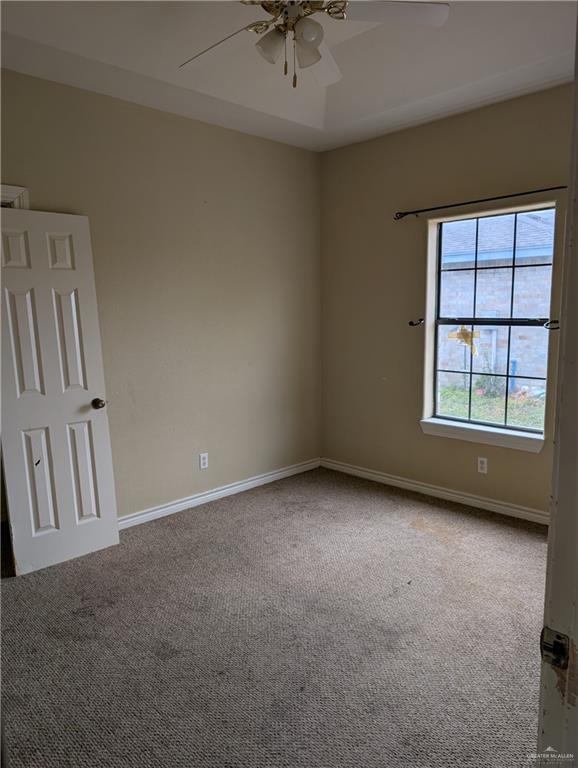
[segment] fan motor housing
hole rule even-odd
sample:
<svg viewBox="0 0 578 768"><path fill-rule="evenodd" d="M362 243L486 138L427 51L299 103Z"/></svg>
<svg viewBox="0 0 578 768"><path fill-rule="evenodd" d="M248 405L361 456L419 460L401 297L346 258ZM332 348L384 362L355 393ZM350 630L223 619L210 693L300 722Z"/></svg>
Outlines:
<svg viewBox="0 0 578 768"><path fill-rule="evenodd" d="M298 8L300 17L323 11L325 4L324 0L295 0L288 0L288 2L280 2L276 1L270 2L262 2L261 6L266 12L275 17L280 16L287 12L288 8Z"/></svg>

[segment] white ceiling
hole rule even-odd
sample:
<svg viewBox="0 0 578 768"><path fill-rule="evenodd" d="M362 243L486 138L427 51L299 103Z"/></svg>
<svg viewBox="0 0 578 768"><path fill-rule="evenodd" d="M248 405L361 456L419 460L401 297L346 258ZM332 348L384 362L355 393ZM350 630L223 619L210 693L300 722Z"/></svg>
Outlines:
<svg viewBox="0 0 578 768"><path fill-rule="evenodd" d="M341 81L327 88L320 87L309 70L300 71L297 90L282 73L282 64L269 65L254 51L255 35L246 31L179 71L178 65L197 51L254 20L268 16L259 6L248 6L226 0L201 2L2 2L2 66L313 150L324 150L571 80L573 69L576 3L551 1L477 2L471 1L451 2L450 19L439 29L401 24L381 25L333 20L323 14L326 39L344 75Z"/></svg>

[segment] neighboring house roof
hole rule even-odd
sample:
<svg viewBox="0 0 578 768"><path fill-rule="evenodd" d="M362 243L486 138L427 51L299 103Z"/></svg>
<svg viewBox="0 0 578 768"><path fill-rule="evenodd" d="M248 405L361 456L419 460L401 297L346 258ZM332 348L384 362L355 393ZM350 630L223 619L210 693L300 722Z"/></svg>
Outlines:
<svg viewBox="0 0 578 768"><path fill-rule="evenodd" d="M555 209L537 211L531 211L518 214L516 237L516 260L527 258L551 261L553 253L554 225ZM478 258L485 261L511 259L514 239L515 214L479 218L478 237ZM442 245L443 266L454 266L454 262L473 261L475 253L476 239L476 219L459 220L443 224Z"/></svg>

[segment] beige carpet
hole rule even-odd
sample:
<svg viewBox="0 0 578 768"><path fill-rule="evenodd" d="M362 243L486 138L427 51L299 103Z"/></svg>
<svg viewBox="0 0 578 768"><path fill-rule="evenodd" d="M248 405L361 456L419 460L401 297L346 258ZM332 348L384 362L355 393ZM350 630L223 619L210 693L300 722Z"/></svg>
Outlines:
<svg viewBox="0 0 578 768"><path fill-rule="evenodd" d="M3 581L3 685L5 728L10 768L434 768L513 768L526 765L535 745L541 619L546 546L545 528L406 493L324 470L317 470L125 531L119 546L33 575Z"/></svg>

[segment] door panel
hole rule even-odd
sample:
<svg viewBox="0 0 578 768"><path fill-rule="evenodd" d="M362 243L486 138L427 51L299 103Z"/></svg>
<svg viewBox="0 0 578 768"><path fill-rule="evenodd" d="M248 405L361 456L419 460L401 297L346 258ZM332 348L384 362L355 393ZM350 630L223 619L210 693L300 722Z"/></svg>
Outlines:
<svg viewBox="0 0 578 768"><path fill-rule="evenodd" d="M32 393L44 394L38 340L38 324L33 291L25 289L11 291L6 288L6 298L8 310L8 321L13 362L15 385L18 397Z"/></svg>
<svg viewBox="0 0 578 768"><path fill-rule="evenodd" d="M23 431L25 463L28 491L29 513L33 535L59 529L58 522L54 483L54 469L50 444L50 437L48 427Z"/></svg>
<svg viewBox="0 0 578 768"><path fill-rule="evenodd" d="M96 464L91 421L85 421L68 425L69 448L73 479L76 518L78 522L100 517L97 490L98 486L95 468Z"/></svg>
<svg viewBox="0 0 578 768"><path fill-rule="evenodd" d="M2 313L3 457L16 571L21 575L119 542L107 409L94 409L90 402L95 398L106 399L88 220L84 217L4 208L2 212Z"/></svg>
<svg viewBox="0 0 578 768"><path fill-rule="evenodd" d="M80 320L80 312L78 296L78 290L60 292L56 290L52 291L54 307L54 319L57 330L58 349L63 392L69 389L86 389L86 377L84 349Z"/></svg>
<svg viewBox="0 0 578 768"><path fill-rule="evenodd" d="M28 240L26 231L4 230L2 234L2 266L9 268L30 268L30 262Z"/></svg>

